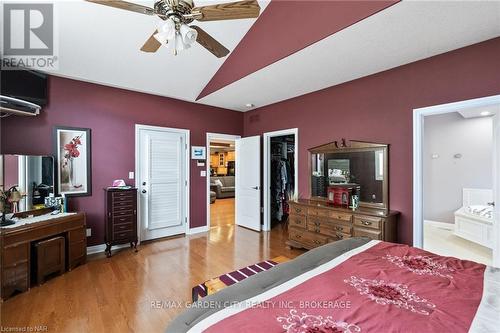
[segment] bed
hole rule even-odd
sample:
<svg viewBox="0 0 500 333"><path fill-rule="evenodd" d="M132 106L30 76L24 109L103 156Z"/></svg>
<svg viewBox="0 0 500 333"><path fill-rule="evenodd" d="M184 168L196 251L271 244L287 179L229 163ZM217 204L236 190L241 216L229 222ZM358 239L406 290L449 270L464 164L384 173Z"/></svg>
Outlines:
<svg viewBox="0 0 500 333"><path fill-rule="evenodd" d="M493 249L493 207L490 202L493 202L493 192L489 189L479 189L463 188L463 203L461 208L454 213L455 219L454 230L454 234L460 237L489 248Z"/></svg>
<svg viewBox="0 0 500 333"><path fill-rule="evenodd" d="M353 238L328 244L310 251L289 262L281 264L265 272L260 273L191 305L189 309L174 320L167 328L167 332L312 332L441 332L500 332L500 270L469 261L439 256L410 246L360 238Z"/></svg>

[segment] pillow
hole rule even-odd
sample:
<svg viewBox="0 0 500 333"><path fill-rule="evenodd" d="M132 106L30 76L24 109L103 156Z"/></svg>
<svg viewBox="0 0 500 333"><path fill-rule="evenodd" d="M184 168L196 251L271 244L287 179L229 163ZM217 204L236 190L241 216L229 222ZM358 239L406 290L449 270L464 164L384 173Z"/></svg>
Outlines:
<svg viewBox="0 0 500 333"><path fill-rule="evenodd" d="M223 185L220 179L217 179L211 182L213 184L211 185L215 185L218 186L223 187Z"/></svg>

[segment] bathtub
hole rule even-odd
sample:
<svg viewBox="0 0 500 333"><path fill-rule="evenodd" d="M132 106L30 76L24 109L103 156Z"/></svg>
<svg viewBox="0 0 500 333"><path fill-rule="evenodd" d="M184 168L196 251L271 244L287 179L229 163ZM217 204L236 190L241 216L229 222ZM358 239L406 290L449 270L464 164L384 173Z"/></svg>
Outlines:
<svg viewBox="0 0 500 333"><path fill-rule="evenodd" d="M454 234L460 237L489 248L493 248L493 225L494 219L492 218L493 212L490 218L488 212L493 208L487 204L493 202L493 195L492 190L486 189L469 189L463 188L463 206L454 213L455 217Z"/></svg>

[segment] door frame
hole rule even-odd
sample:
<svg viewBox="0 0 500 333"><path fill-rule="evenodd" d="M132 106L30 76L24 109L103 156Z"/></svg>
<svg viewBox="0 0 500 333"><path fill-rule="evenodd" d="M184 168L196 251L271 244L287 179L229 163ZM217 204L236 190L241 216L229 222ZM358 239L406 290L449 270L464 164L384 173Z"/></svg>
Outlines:
<svg viewBox="0 0 500 333"><path fill-rule="evenodd" d="M428 116L443 114L460 111L460 109L486 106L494 104L500 104L500 95L496 95L486 97L467 100L414 109L413 112L413 246L423 248L423 164L424 117ZM493 230L494 236L493 266L500 267L500 230L499 223L494 223L494 228ZM494 187L500 189L500 171L495 172ZM494 141L493 146L494 150L500 148L500 138L494 136ZM499 202L500 192L495 194L495 202ZM499 168L494 163L493 168ZM495 116L500 118L500 115Z"/></svg>
<svg viewBox="0 0 500 333"><path fill-rule="evenodd" d="M139 179L140 174L139 169L140 160L139 155L139 136L140 130L151 130L163 132L174 132L184 134L186 138L185 147L185 167L184 169L186 181L184 201L183 210L184 208L185 224L185 234L189 234L190 224L190 149L190 130L188 129L171 128L167 127L155 126L139 124L135 124L135 172L134 176L135 180L135 187L139 190L140 186ZM142 240L142 215L139 194L137 197L137 214L138 218L137 221L138 225L137 227L138 239L139 245Z"/></svg>
<svg viewBox="0 0 500 333"><path fill-rule="evenodd" d="M217 133L213 133L207 132L206 135L206 200L206 225L207 231L210 230L211 225L211 221L210 210L211 210L210 203L210 142L218 139L223 140L232 140L236 141L237 139L241 139L241 135L236 135ZM235 157L237 160L236 152L235 148Z"/></svg>
<svg viewBox="0 0 500 333"><path fill-rule="evenodd" d="M271 138L289 135L294 135L295 139L294 166L294 197L297 197L298 191L298 151L299 136L298 135L298 128L290 128L292 129L287 129L264 133L263 136L263 190L263 213L264 217L263 226L263 231L271 231L271 223L270 194L271 160L269 156L271 146Z"/></svg>

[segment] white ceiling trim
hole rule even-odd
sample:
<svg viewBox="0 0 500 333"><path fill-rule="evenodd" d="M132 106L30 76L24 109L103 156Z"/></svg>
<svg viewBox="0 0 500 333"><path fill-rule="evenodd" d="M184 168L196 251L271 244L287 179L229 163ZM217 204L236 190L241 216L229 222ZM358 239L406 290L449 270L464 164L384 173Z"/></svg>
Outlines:
<svg viewBox="0 0 500 333"><path fill-rule="evenodd" d="M245 77L199 100L200 103L241 111L248 111L244 104L250 103L260 107L336 85L456 49L500 36L500 1L437 1L423 2L403 1L365 19L302 50Z"/></svg>

